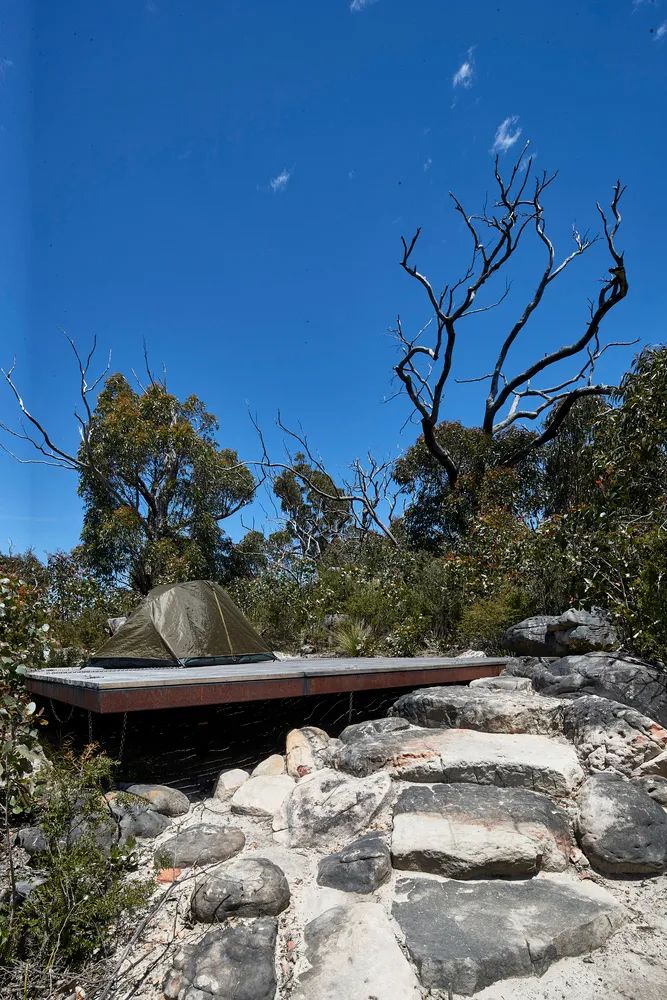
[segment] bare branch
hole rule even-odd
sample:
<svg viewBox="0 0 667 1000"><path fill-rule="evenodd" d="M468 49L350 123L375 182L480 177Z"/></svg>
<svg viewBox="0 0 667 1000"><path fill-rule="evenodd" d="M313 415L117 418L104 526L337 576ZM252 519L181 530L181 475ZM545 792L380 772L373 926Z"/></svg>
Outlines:
<svg viewBox="0 0 667 1000"><path fill-rule="evenodd" d="M583 330L571 341L526 365L519 373L509 376L506 369L512 347L525 329L551 284L601 239L572 227L573 249L559 260L546 227L543 196L558 175L544 172L532 178L532 159L525 165L525 146L506 179L502 176L497 157L494 172L497 196L493 209L480 215L470 215L456 196L451 194L454 210L461 216L472 242L471 260L463 276L437 294L434 284L413 262L421 229L417 229L410 242L402 238L403 254L400 267L425 290L432 318L413 339L405 335L399 321L396 333L401 356L394 370L420 421L425 445L445 471L452 487L459 476L455 461L438 440L437 431L445 389L451 375L460 320L488 312L503 303L509 295L510 283L505 281L505 290L491 304L476 306L476 296L510 260L530 229L546 257L528 301L502 340L492 371L480 377L455 379L459 384L489 382L481 428L492 438L519 420L534 420L547 411L562 413L572 393L575 401L582 394L605 394L609 387L593 385L594 365L610 346L628 346L626 341L600 346L600 327L607 313L627 295L628 284L622 255L614 244L621 221L619 205L624 189L618 181L614 187L609 217L598 204L605 240L613 263ZM533 380L553 366L583 353L585 359L576 372L545 388L530 387ZM530 398L541 400L536 407L523 408L520 401ZM484 230L491 235L486 242L480 235Z"/></svg>

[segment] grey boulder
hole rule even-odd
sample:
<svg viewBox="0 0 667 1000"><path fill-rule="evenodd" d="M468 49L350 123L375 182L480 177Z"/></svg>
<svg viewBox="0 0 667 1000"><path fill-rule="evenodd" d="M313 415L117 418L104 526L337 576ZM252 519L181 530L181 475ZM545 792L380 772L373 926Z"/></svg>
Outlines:
<svg viewBox="0 0 667 1000"><path fill-rule="evenodd" d="M165 814L155 811L146 804L144 800L137 799L126 801L115 800L111 805L111 809L119 825L120 831L120 842L125 845L129 840L135 838L150 839L157 837L170 827L171 819Z"/></svg>
<svg viewBox="0 0 667 1000"><path fill-rule="evenodd" d="M582 954L602 945L622 919L622 910L608 893L596 886L585 888L563 883L548 877L518 882L497 880L472 883L415 878L399 880L392 912L404 935L408 952L416 965L423 988L470 995L501 979L532 974L541 975L551 963L562 957Z"/></svg>
<svg viewBox="0 0 667 1000"><path fill-rule="evenodd" d="M390 850L384 840L376 834L368 834L349 844L340 851L326 857L319 862L317 881L319 885L360 894L367 894L372 892L389 879L391 872Z"/></svg>
<svg viewBox="0 0 667 1000"><path fill-rule="evenodd" d="M274 819L273 827L278 839L292 846L329 846L332 840L339 838L349 839L365 830L386 802L391 792L391 779L387 773L376 774L360 779L329 769L323 769L299 782Z"/></svg>
<svg viewBox="0 0 667 1000"><path fill-rule="evenodd" d="M286 877L280 868L268 860L260 858L247 859L242 858L226 862L208 871L197 884L191 899L191 914L195 920L207 923L222 922L231 916L244 917L274 916L282 912L290 903L290 890Z"/></svg>
<svg viewBox="0 0 667 1000"><path fill-rule="evenodd" d="M658 874L667 871L667 813L639 784L617 775L605 773L590 777L582 786L578 799L579 811L577 831L580 846L593 866L603 872L611 874Z"/></svg>
<svg viewBox="0 0 667 1000"><path fill-rule="evenodd" d="M561 656L569 654L614 650L618 644L618 637L608 617L601 611L592 613L584 610L571 609L560 616L537 616L529 618L510 627L503 637L503 645L511 651L520 655L537 656Z"/></svg>
<svg viewBox="0 0 667 1000"><path fill-rule="evenodd" d="M120 786L122 790L131 795L136 796L145 802L146 806L156 812L172 818L184 815L189 811L190 805L189 800L185 794L174 788L159 784L135 783L133 784L124 784Z"/></svg>
<svg viewBox="0 0 667 1000"><path fill-rule="evenodd" d="M506 674L530 677L534 687L544 694L558 697L589 694L602 696L634 708L658 722L663 726L667 726L667 675L664 671L624 654L616 653L594 652L585 655L568 655L546 664L535 661L525 663L519 660L508 663Z"/></svg>
<svg viewBox="0 0 667 1000"><path fill-rule="evenodd" d="M163 983L163 993L166 1000L274 1000L276 988L275 961L275 949L277 926L275 918L264 917L247 924L210 930L201 940L185 947L175 955L172 968L167 974Z"/></svg>
<svg viewBox="0 0 667 1000"><path fill-rule="evenodd" d="M522 877L535 875L539 870L560 871L567 869L574 846L567 814L546 796L528 789L466 784L410 785L402 791L395 806L391 849L393 864L396 869L419 871L454 878Z"/></svg>
<svg viewBox="0 0 667 1000"><path fill-rule="evenodd" d="M239 852L245 844L245 836L241 830L230 827L221 827L208 824L199 824L184 829L162 844L156 852L156 857L165 858L171 867L180 867L201 866L227 860Z"/></svg>
<svg viewBox="0 0 667 1000"><path fill-rule="evenodd" d="M457 685L444 685L415 691L399 698L391 710L391 715L400 717L417 726L429 728L455 728L479 730L491 733L522 733L552 735L562 731L562 702L553 698L541 697L532 691L502 690L480 687L471 688Z"/></svg>

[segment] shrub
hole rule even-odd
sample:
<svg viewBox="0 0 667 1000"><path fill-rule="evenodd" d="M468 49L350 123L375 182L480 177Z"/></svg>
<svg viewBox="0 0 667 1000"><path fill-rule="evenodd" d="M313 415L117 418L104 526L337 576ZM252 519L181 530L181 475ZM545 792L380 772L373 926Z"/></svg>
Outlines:
<svg viewBox="0 0 667 1000"><path fill-rule="evenodd" d="M336 648L341 655L352 657L361 657L372 656L375 651L375 638L372 628L362 621L355 619L350 619L339 624L336 628L334 633Z"/></svg>
<svg viewBox="0 0 667 1000"><path fill-rule="evenodd" d="M19 981L31 984L30 996L48 998L48 979L55 973L76 969L107 954L127 928L133 912L145 903L154 887L151 881L127 878L128 872L136 866L131 845L109 847L109 833L116 825L103 793L110 780L113 762L91 744L78 759L66 750L61 760L52 762L38 802L36 816L46 847L38 856L38 871L43 881L18 907L11 896L0 908L0 978L0 993L8 997L11 984Z"/></svg>
<svg viewBox="0 0 667 1000"><path fill-rule="evenodd" d="M488 652L499 652L502 648L502 635L510 626L534 613L534 609L530 603L530 598L520 590L510 589L501 591L493 596L476 601L463 611L457 632L459 643L469 648L481 648Z"/></svg>

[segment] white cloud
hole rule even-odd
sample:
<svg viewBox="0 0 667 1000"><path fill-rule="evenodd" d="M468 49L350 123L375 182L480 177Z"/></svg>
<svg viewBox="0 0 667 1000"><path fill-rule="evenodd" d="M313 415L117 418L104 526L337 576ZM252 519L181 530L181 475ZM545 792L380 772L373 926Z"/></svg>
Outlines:
<svg viewBox="0 0 667 1000"><path fill-rule="evenodd" d="M428 172L430 169L432 165L432 158L429 157L425 162L424 161L423 168L424 172Z"/></svg>
<svg viewBox="0 0 667 1000"><path fill-rule="evenodd" d="M452 79L452 87L459 87L470 88L473 82L475 70L473 57L474 47L471 47L468 51L466 59L457 70Z"/></svg>
<svg viewBox="0 0 667 1000"><path fill-rule="evenodd" d="M354 12L360 12L377 1L375 0L351 0L350 5L350 10Z"/></svg>
<svg viewBox="0 0 667 1000"><path fill-rule="evenodd" d="M664 38L667 34L667 19L660 24L656 30L655 35L655 40L659 41Z"/></svg>
<svg viewBox="0 0 667 1000"><path fill-rule="evenodd" d="M292 170L283 169L278 175L270 180L269 185L273 192L279 192L285 189L292 175Z"/></svg>
<svg viewBox="0 0 667 1000"><path fill-rule="evenodd" d="M518 140L522 133L522 128L518 125L519 119L519 115L512 115L504 119L497 128L491 150L492 153L503 153L510 149Z"/></svg>

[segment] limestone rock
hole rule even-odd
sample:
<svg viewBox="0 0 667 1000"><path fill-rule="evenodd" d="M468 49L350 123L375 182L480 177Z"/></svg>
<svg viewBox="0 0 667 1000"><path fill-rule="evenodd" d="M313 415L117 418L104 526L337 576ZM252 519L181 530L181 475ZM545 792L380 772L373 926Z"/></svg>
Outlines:
<svg viewBox="0 0 667 1000"><path fill-rule="evenodd" d="M638 778L639 782L652 799L663 806L667 806L667 778L660 776L649 776Z"/></svg>
<svg viewBox="0 0 667 1000"><path fill-rule="evenodd" d="M200 941L185 947L175 955L172 969L168 972L163 984L163 992L166 1000L274 1000L276 985L274 961L277 923L274 917L263 917L248 924L210 930Z"/></svg>
<svg viewBox="0 0 667 1000"><path fill-rule="evenodd" d="M298 729L293 729L287 734L286 743L286 765L287 773L297 781L313 772L330 766L332 758L331 739L325 731L316 727L308 726Z"/></svg>
<svg viewBox="0 0 667 1000"><path fill-rule="evenodd" d="M258 858L250 859L242 858L226 862L208 871L199 881L191 898L191 914L195 920L207 923L223 922L230 916L245 917L276 916L289 905L290 891L287 880L281 869L268 860Z"/></svg>
<svg viewBox="0 0 667 1000"><path fill-rule="evenodd" d="M245 836L241 830L231 827L223 827L206 824L199 824L184 829L162 844L156 852L156 857L165 857L168 866L181 868L193 866L201 866L227 860L240 851L245 843Z"/></svg>
<svg viewBox="0 0 667 1000"><path fill-rule="evenodd" d="M285 758L280 754L272 754L264 760L259 763L252 771L252 776L272 776L284 774L286 770Z"/></svg>
<svg viewBox="0 0 667 1000"><path fill-rule="evenodd" d="M601 871L612 874L655 874L667 871L667 813L639 784L612 774L599 774L586 780L578 796L579 812L577 830L580 846L593 866Z"/></svg>
<svg viewBox="0 0 667 1000"><path fill-rule="evenodd" d="M535 875L539 870L564 871L574 848L567 814L544 795L522 788L499 788L492 786L466 784L410 785L401 792L395 806L391 849L394 868L426 872L454 878L486 878L494 876L518 877Z"/></svg>
<svg viewBox="0 0 667 1000"><path fill-rule="evenodd" d="M237 789L249 779L250 775L248 771L239 768L235 768L224 771L219 775L215 788L214 797L220 799L225 799L231 797Z"/></svg>
<svg viewBox="0 0 667 1000"><path fill-rule="evenodd" d="M383 910L376 903L364 902L348 906L337 906L329 909L306 925L304 936L306 952L305 957L309 966L304 973L297 969L296 985L291 1000L385 1000L419 1000L421 994L414 971L398 945L389 921Z"/></svg>
<svg viewBox="0 0 667 1000"><path fill-rule="evenodd" d="M338 768L351 774L366 775L382 770L399 779L421 782L465 782L506 787L524 787L559 797L571 794L584 777L573 747L545 736L529 735L492 734L460 729L441 730L413 728L395 733L382 733L373 737L365 737L343 747L338 756Z"/></svg>
<svg viewBox="0 0 667 1000"><path fill-rule="evenodd" d="M290 796L295 786L294 780L287 774L279 775L259 775L251 778L237 789L232 798L231 803L232 812L239 814L267 818L272 818L280 809L285 799Z"/></svg>
<svg viewBox="0 0 667 1000"><path fill-rule="evenodd" d="M597 887L562 882L549 877L516 882L499 880L467 883L419 878L398 880L393 914L405 936L406 947L416 965L423 988L471 995L500 979L531 974L542 974L557 958L582 954L602 945L622 919L622 911L609 894Z"/></svg>
<svg viewBox="0 0 667 1000"><path fill-rule="evenodd" d="M536 661L525 663L519 660L509 663L505 674L528 676L536 689L545 694L557 697L590 694L605 697L633 708L667 727L667 674L659 669L625 654L598 652L586 654L565 656L547 664Z"/></svg>
<svg viewBox="0 0 667 1000"><path fill-rule="evenodd" d="M291 846L329 846L334 839L352 837L366 830L391 793L391 779L387 773L377 774L362 779L354 778L330 769L323 769L298 784L274 821L274 831Z"/></svg>
<svg viewBox="0 0 667 1000"><path fill-rule="evenodd" d="M391 873L391 864L389 848L383 839L375 834L367 834L351 843L341 850L321 860L319 864L317 879L318 884L348 892L363 894L372 892L387 880Z"/></svg>
<svg viewBox="0 0 667 1000"><path fill-rule="evenodd" d="M156 812L173 818L187 814L190 807L190 803L186 795L178 790L165 785L140 783L120 785L121 789L127 793L136 796L145 801L148 807Z"/></svg>
<svg viewBox="0 0 667 1000"><path fill-rule="evenodd" d="M539 656L561 656L569 654L614 650L618 644L618 637L608 617L602 612L593 613L582 610L572 609L559 616L538 616L527 619L509 628L503 638L503 643L507 649L520 655Z"/></svg>
<svg viewBox="0 0 667 1000"><path fill-rule="evenodd" d="M455 685L445 685L414 691L399 698L391 710L392 716L399 716L418 726L429 728L452 728L471 729L494 733L525 733L551 735L561 732L562 726L562 703L557 699L537 696L534 692L497 690L477 687L473 688Z"/></svg>
<svg viewBox="0 0 667 1000"><path fill-rule="evenodd" d="M654 720L623 704L596 695L588 695L563 701L563 732L574 743L581 763L588 772L613 771L626 775L650 773L662 773L661 757L664 755L667 766L667 732Z"/></svg>

